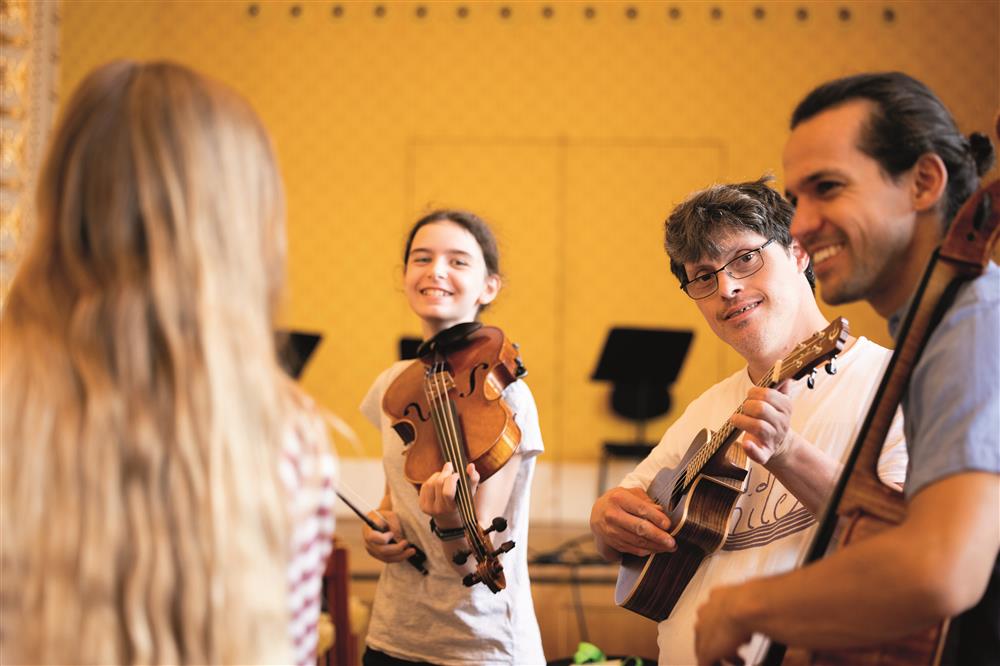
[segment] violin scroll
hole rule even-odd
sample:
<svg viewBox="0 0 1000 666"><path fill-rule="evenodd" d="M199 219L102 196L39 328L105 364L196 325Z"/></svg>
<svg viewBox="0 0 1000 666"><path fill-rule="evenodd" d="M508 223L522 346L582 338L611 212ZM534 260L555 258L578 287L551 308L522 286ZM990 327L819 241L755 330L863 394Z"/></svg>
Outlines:
<svg viewBox="0 0 1000 666"><path fill-rule="evenodd" d="M497 559L501 555L513 549L515 545L513 541L506 541L496 550L491 553L489 560L480 562L475 573L470 573L463 578L463 583L467 588L483 581L494 594L505 587L505 579L502 568Z"/></svg>

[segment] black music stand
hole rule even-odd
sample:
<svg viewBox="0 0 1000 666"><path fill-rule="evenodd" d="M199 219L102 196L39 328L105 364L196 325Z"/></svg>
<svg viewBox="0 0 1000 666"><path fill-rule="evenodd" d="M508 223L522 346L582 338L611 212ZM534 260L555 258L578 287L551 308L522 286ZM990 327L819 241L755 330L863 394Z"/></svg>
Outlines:
<svg viewBox="0 0 1000 666"><path fill-rule="evenodd" d="M693 337L693 331L615 327L610 330L599 361L591 379L612 382L611 407L614 412L634 422L637 431L633 442L605 442L602 449L598 479L598 496L604 492L609 458L644 459L656 442L647 442L645 430L648 420L666 414L671 406L670 387L677 378Z"/></svg>
<svg viewBox="0 0 1000 666"><path fill-rule="evenodd" d="M311 357L322 338L322 334L297 331L279 330L276 335L279 362L285 371L294 379L299 379L308 361Z"/></svg>

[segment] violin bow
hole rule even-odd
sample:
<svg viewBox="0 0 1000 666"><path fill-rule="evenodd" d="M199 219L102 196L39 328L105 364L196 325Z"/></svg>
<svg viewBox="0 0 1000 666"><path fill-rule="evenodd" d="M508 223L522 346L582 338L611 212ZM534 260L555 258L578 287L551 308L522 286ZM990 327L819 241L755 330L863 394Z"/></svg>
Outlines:
<svg viewBox="0 0 1000 666"><path fill-rule="evenodd" d="M372 510L384 523L384 525L379 525L371 519L338 490L335 490L337 496L363 521L372 529L378 532L383 533L389 531L388 520L376 509ZM425 576L429 573L424 564L427 558L426 553L414 544L410 544L415 550L414 554L407 558L407 562ZM398 542L394 538L390 538L388 544L394 544ZM345 486L343 490L349 490ZM353 496L358 494L352 492Z"/></svg>

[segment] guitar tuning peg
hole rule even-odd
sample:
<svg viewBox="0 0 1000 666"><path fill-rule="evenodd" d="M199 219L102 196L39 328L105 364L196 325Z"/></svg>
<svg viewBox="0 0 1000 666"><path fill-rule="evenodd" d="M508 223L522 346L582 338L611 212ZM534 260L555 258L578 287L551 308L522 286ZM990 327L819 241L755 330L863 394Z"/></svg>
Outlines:
<svg viewBox="0 0 1000 666"><path fill-rule="evenodd" d="M512 541L506 541L495 551L491 555L492 557L496 557L510 551L515 547L515 543Z"/></svg>
<svg viewBox="0 0 1000 666"><path fill-rule="evenodd" d="M835 375L837 372L837 367L836 365L837 357L833 356L826 366L826 372L830 375Z"/></svg>
<svg viewBox="0 0 1000 666"><path fill-rule="evenodd" d="M465 564L468 558L471 553L470 551L461 550L456 552L453 556L453 561L455 564L460 566Z"/></svg>
<svg viewBox="0 0 1000 666"><path fill-rule="evenodd" d="M813 389L815 386L817 372L815 367L810 373L807 379L807 385L809 389Z"/></svg>

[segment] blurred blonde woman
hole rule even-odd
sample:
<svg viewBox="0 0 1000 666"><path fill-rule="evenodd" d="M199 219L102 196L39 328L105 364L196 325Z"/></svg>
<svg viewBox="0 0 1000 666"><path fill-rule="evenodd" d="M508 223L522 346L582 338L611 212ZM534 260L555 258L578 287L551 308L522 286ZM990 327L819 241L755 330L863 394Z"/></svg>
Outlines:
<svg viewBox="0 0 1000 666"><path fill-rule="evenodd" d="M312 404L284 377L276 361L272 330L284 273L283 195L269 138L250 106L231 90L177 64L113 62L89 74L68 102L40 177L37 233L11 288L0 328L2 411L0 632L0 659L5 663L307 663L314 658L320 577L330 546L334 462Z"/></svg>

